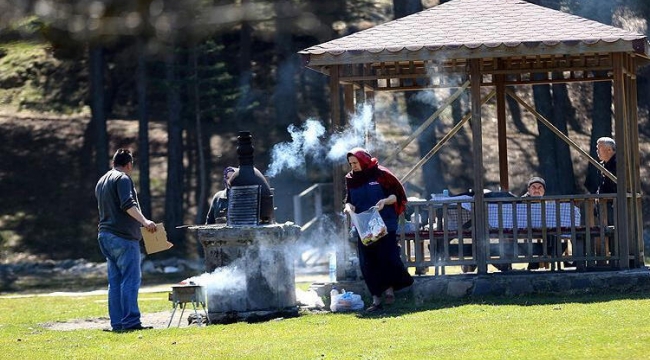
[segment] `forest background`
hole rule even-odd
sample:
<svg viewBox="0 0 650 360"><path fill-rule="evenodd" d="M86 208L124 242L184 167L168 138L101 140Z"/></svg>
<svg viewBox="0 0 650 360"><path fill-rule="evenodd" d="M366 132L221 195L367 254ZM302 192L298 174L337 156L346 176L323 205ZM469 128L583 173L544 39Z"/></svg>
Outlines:
<svg viewBox="0 0 650 360"><path fill-rule="evenodd" d="M334 162L328 162L318 155L332 146L332 139L317 135L316 145L307 143L320 128L335 134L350 146L363 145L367 135L376 140L372 149L379 158L437 110L437 104L449 95L449 90L378 95L372 117L365 107L350 115L352 123L361 123L363 128L330 129L328 77L302 67L299 50L432 7L447 1L400 0L185 0L89 1L73 0L0 0L0 209L0 251L4 262L17 252L55 259L78 258L102 260L96 244L97 214L94 187L98 178L109 168L111 155L119 146L134 149L137 169L134 175L144 215L164 224L175 248L161 256L195 257L199 253L195 238L179 225L203 223L213 193L222 188L221 170L236 163L236 138L239 130L253 133L256 167L266 174L275 192L276 222L293 221L292 197L315 183L331 183ZM599 177L595 170L515 103L509 103L508 132L512 191L519 195L531 174L545 177L550 195L594 192ZM538 85L517 89L539 112L595 156L595 138L612 135L611 83ZM430 193L467 191L472 185L471 131L465 129L406 184L410 196L427 198ZM530 2L647 35L650 3L644 0L534 0ZM393 162L386 165L399 175L409 170L470 108L467 93ZM649 69L642 68L638 78L639 125L643 191L648 192L646 164L650 155L648 114L650 90ZM495 190L499 183L494 126L493 104L487 103L485 113L485 142L486 187ZM648 199L644 196L644 225L649 223ZM325 210L336 213L332 204Z"/></svg>

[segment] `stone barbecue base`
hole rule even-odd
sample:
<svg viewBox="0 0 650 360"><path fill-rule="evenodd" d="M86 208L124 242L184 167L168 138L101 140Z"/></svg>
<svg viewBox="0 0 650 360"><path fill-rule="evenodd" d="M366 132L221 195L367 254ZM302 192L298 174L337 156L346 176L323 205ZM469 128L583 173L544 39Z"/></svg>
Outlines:
<svg viewBox="0 0 650 360"><path fill-rule="evenodd" d="M293 307L278 310L266 311L231 312L219 313L208 313L210 324L230 324L238 322L243 322L254 323L267 321L282 318L291 318L299 316L299 307Z"/></svg>

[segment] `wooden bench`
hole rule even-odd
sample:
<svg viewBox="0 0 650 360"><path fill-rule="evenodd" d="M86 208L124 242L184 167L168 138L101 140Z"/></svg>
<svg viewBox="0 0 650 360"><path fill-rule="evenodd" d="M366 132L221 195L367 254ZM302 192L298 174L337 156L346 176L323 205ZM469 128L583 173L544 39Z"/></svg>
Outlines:
<svg viewBox="0 0 650 360"><path fill-rule="evenodd" d="M614 236L614 226L596 226L588 227L580 226L578 227L541 228L504 229L490 228L488 232L490 240L488 256L488 263L495 264L521 262L546 262L577 261L576 266L578 270L584 269L589 261L603 260L607 258L608 254L595 255L598 251L585 252L589 247L593 249L597 239L606 238ZM462 230L422 230L415 232L405 232L397 235L404 241L407 264L413 258L418 259L415 263L421 263L424 259L424 249L429 250L430 257L429 262L439 263L443 266L457 264L463 265L476 264L472 230L467 229ZM562 257L562 245L570 242L572 247L572 254L567 257ZM437 245L432 249L429 245L433 243ZM419 257L415 251L420 251ZM420 249L416 246L420 242Z"/></svg>

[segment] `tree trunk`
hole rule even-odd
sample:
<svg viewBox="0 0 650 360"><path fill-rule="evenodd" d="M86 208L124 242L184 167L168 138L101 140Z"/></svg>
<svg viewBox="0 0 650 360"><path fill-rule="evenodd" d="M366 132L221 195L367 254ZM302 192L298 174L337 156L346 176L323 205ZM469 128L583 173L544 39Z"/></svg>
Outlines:
<svg viewBox="0 0 650 360"><path fill-rule="evenodd" d="M236 113L235 117L238 122L247 120L252 118L252 113L251 106L254 102L254 98L252 90L252 78L251 55L253 27L248 21L242 21L239 33L240 37L240 49L238 58L239 76L239 90L240 94L236 108ZM250 4L250 0L242 0L242 5Z"/></svg>
<svg viewBox="0 0 650 360"><path fill-rule="evenodd" d="M596 147L596 142L598 138L605 136L612 137L612 131L612 86L610 82L596 82L593 86L592 130L590 139L590 155L597 160ZM588 167L587 175L585 181L585 188L592 193L596 192L600 179L599 171L591 164ZM600 76L605 74L596 74Z"/></svg>
<svg viewBox="0 0 650 360"><path fill-rule="evenodd" d="M197 224L203 223L205 218L206 213L205 206L207 202L207 173L203 141L203 134L201 120L201 112L199 86L199 75L197 46L194 46L191 51L191 65L193 74L192 81L194 104L195 125L196 139L196 150L198 157L198 162L197 166L198 174L198 187L197 212L195 222ZM198 250L202 250L200 246Z"/></svg>
<svg viewBox="0 0 650 360"><path fill-rule="evenodd" d="M508 108L510 114L514 125L519 132L523 134L531 134L530 130L526 127L522 119L521 112L520 104L516 100L509 96L506 96L506 101Z"/></svg>
<svg viewBox="0 0 650 360"><path fill-rule="evenodd" d="M448 179L453 179L453 190L457 193L467 191L473 187L473 181L471 172L464 171L471 168L473 162L472 157L472 140L467 131L468 127L464 125L449 141L447 151L454 151L460 160L459 165L452 168L443 169ZM463 100L467 103L469 99L466 91L454 101L451 106L454 125L458 124L467 113L467 109L463 108ZM438 160L436 171L443 171L442 161ZM452 184L444 181L439 184L438 188L444 188ZM449 90L449 96L453 95L458 90L454 88ZM471 126L471 121L466 124Z"/></svg>
<svg viewBox="0 0 650 360"><path fill-rule="evenodd" d="M151 206L150 173L149 138L148 128L149 120L149 112L147 98L148 80L145 51L142 39L138 39L137 49L138 55L136 73L136 79L138 106L139 127L138 132L138 153L137 160L139 171L139 201L142 213L148 218L152 219Z"/></svg>
<svg viewBox="0 0 650 360"><path fill-rule="evenodd" d="M183 254L185 250L184 234L184 230L175 228L183 223L183 140L182 136L183 128L181 116L181 103L178 83L175 70L176 62L173 48L171 48L167 56L165 66L165 75L168 88L167 93L168 115L168 169L166 185L165 218L166 230L169 238L175 245L175 251Z"/></svg>
<svg viewBox="0 0 650 360"><path fill-rule="evenodd" d="M558 137L554 135L555 147L555 153L558 175L556 185L557 194L576 194L575 175L569 145ZM554 84L552 87L552 96L555 124L557 129L568 136L567 124L571 119L575 119L575 110L572 105L567 91L566 84Z"/></svg>
<svg viewBox="0 0 650 360"><path fill-rule="evenodd" d="M329 0L325 1L321 0L310 0L306 8L310 9L312 13L316 15L320 21L320 26L316 29L312 30L320 42L328 41L338 37L333 28L333 24L337 21L344 20L347 15L346 6L347 8L347 0Z"/></svg>
<svg viewBox="0 0 650 360"><path fill-rule="evenodd" d="M94 142L95 158L97 177L101 177L109 168L109 162L108 141L105 106L104 80L105 64L103 47L99 45L91 45L89 49L90 82L91 90L91 108L92 112L91 119L94 131Z"/></svg>
<svg viewBox="0 0 650 360"><path fill-rule="evenodd" d="M546 179L546 193L550 195L557 194L574 193L574 182L573 167L568 146L543 124L537 121L539 134L536 142L537 156L539 160L539 174ZM546 118L561 131L566 134L566 112L572 111L571 105L566 94L566 85L562 84L550 86L546 85L539 85L533 86L534 98L536 110ZM560 9L560 0L533 0L529 2L556 10Z"/></svg>
<svg viewBox="0 0 650 360"><path fill-rule="evenodd" d="M423 103L418 96L422 91L411 91L405 93L406 107L409 124L412 129L416 129L437 110L437 106L431 103ZM432 193L441 193L443 189L448 188L443 175L442 165L439 156L434 156L422 165L421 169L425 187L425 192L423 196L428 199L428 195ZM427 154L438 141L434 123L427 128L418 136L417 141L421 158Z"/></svg>
<svg viewBox="0 0 650 360"><path fill-rule="evenodd" d="M638 106L646 110L650 109L650 69L646 66L637 69L637 102ZM631 0L632 6L636 15L647 22L650 18L650 3L646 0ZM650 27L646 27L645 35L650 37ZM643 132L647 132L647 124L644 129L639 129Z"/></svg>
<svg viewBox="0 0 650 360"><path fill-rule="evenodd" d="M597 160L596 147L596 141L599 137L606 136L612 137L612 128L613 116L611 108L612 104L612 86L610 82L593 82L593 89L592 130L590 140L590 155ZM577 15L598 21L605 24L610 25L612 20L613 10L613 2L601 2L598 7L590 3L580 4L576 4L585 6L578 9ZM589 164L585 181L585 188L592 193L596 191L600 181L599 172L593 165ZM607 75L602 73L598 73L595 75Z"/></svg>
<svg viewBox="0 0 650 360"><path fill-rule="evenodd" d="M422 91L410 91L405 93L406 107L409 123L413 129L418 127L432 114L438 109L435 104L424 103L417 99L421 97ZM428 198L428 194L435 193L440 193L447 185L444 178L441 163L439 156L434 156L422 166L422 174L425 186L425 192L424 197ZM410 15L424 10L420 0L407 0L405 1L393 1L393 9L395 19ZM420 153L420 157L424 157L438 141L434 125L428 127L417 139Z"/></svg>
<svg viewBox="0 0 650 360"><path fill-rule="evenodd" d="M281 124L290 124L298 121L297 103L295 79L298 66L298 60L293 47L291 30L292 14L295 10L293 9L290 1L279 1L275 3L276 23L275 42L277 74L275 92L273 97L276 116L276 123Z"/></svg>
<svg viewBox="0 0 650 360"><path fill-rule="evenodd" d="M557 183L559 179L559 175L557 165L555 139L555 134L543 124L537 120L537 126L539 135L535 140L536 153L539 160L539 167L536 173L531 173L530 176L540 176L546 179L546 194L556 194L558 188ZM549 85L533 85L533 91L535 110L552 123L556 123L555 117L553 111L553 106L551 93L551 89ZM544 79L546 75L544 74L535 75L535 79Z"/></svg>
<svg viewBox="0 0 650 360"><path fill-rule="evenodd" d="M423 6L422 5L421 0L393 0L393 8L395 20L396 19L413 14L414 14L423 10ZM441 4L447 1L440 1Z"/></svg>

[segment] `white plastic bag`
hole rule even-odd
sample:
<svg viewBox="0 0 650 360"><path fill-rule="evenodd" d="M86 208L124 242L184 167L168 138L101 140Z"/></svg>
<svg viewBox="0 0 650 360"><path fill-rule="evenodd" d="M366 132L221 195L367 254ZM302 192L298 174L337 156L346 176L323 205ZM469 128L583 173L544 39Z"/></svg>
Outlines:
<svg viewBox="0 0 650 360"><path fill-rule="evenodd" d="M387 228L381 216L377 207L374 206L369 209L361 213L350 212L351 220L359 235L363 244L368 245L376 241L387 234Z"/></svg>
<svg viewBox="0 0 650 360"><path fill-rule="evenodd" d="M336 295L332 297L330 306L330 310L333 312L358 311L364 309L364 304L361 295L355 294L352 292L343 292L342 294Z"/></svg>

